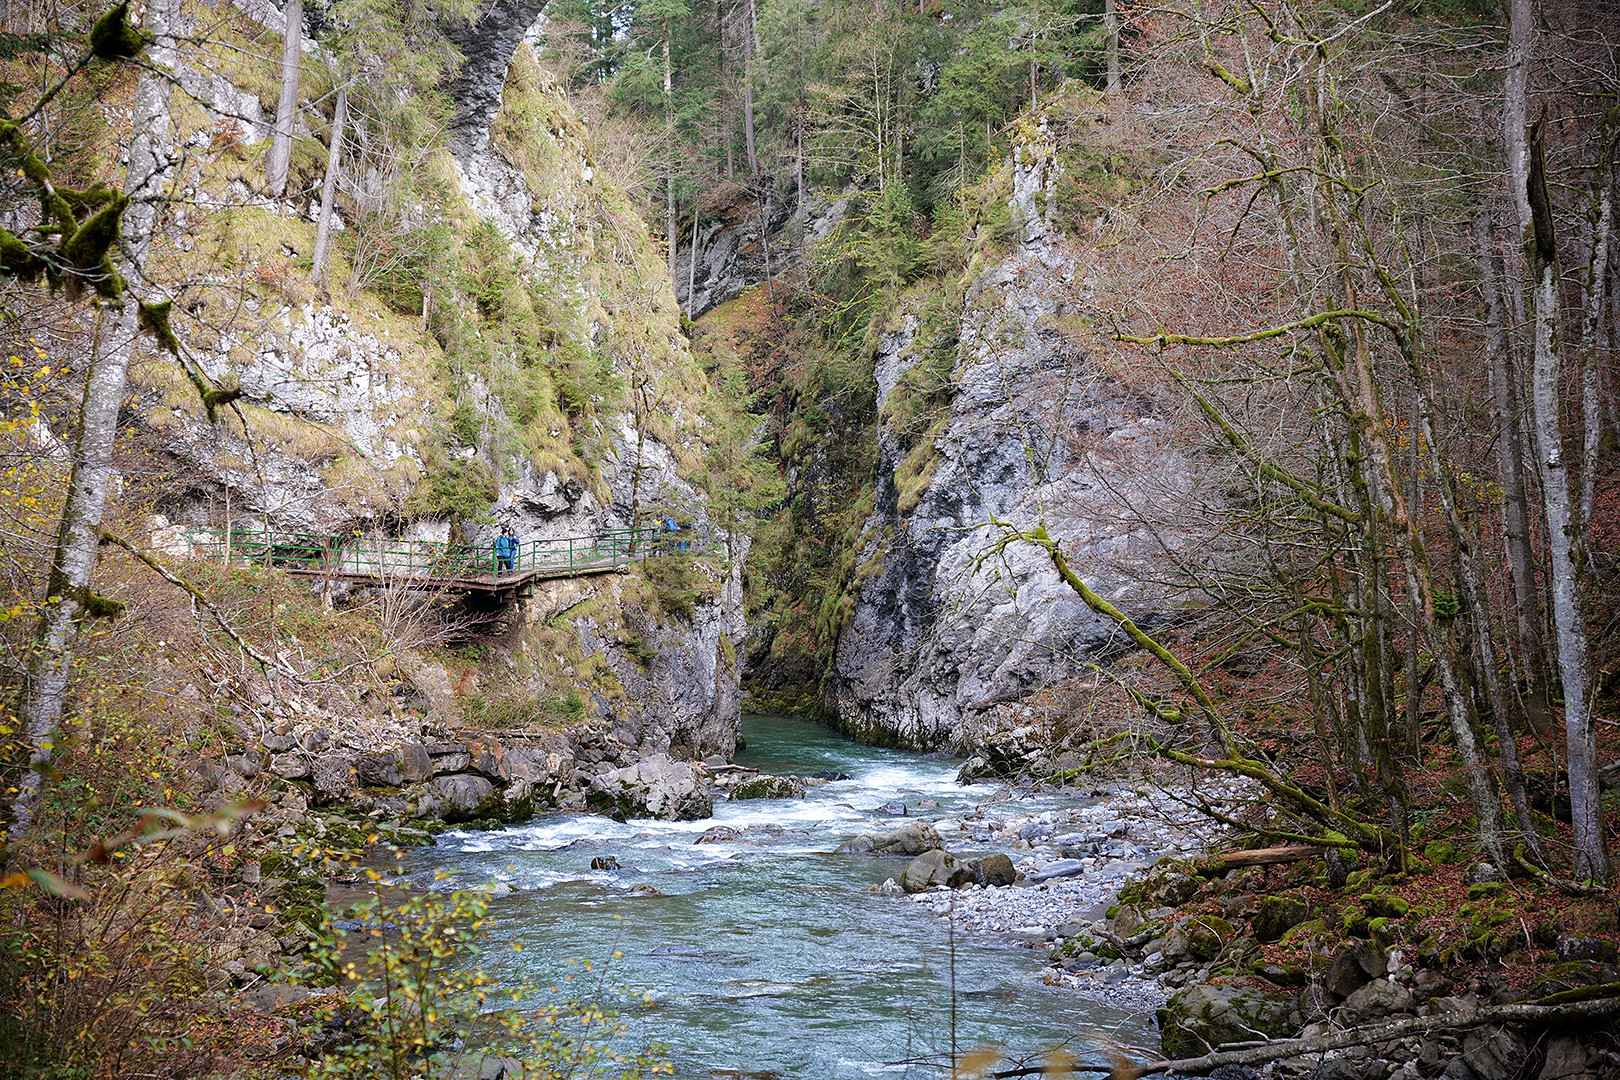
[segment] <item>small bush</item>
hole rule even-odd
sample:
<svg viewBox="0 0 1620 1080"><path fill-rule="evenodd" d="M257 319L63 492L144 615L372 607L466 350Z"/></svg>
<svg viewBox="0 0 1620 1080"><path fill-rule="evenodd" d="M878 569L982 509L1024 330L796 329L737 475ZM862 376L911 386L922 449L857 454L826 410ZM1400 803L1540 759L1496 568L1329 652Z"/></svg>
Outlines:
<svg viewBox="0 0 1620 1080"><path fill-rule="evenodd" d="M480 890L428 891L403 896L383 891L381 873L370 871L374 895L352 907L342 927L328 919L312 953L327 979L340 976L355 984L334 1007L346 1014L348 1039L314 1064L307 1076L399 1080L418 1076L478 1075L484 1058L500 1056L521 1061L527 1076L609 1075L628 1080L674 1072L650 1047L626 1054L615 1046L626 1028L601 1000L570 1000L536 1005L537 991L528 985L496 989L490 976L475 963L494 921L488 916L488 895ZM501 996L510 1002L497 1009Z"/></svg>
<svg viewBox="0 0 1620 1080"><path fill-rule="evenodd" d="M448 517L463 521L478 519L500 495L496 478L488 465L476 458L454 457L442 452L429 453L427 477L411 496L411 511L422 516L438 518Z"/></svg>

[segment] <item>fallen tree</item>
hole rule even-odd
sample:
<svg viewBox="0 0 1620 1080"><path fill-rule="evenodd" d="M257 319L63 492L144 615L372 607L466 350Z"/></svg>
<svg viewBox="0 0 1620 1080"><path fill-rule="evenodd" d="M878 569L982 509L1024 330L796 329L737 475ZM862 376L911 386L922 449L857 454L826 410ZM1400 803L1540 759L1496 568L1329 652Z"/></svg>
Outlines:
<svg viewBox="0 0 1620 1080"><path fill-rule="evenodd" d="M1199 1075L1223 1066L1251 1066L1289 1058L1302 1057L1360 1046L1368 1046L1439 1031L1459 1031L1499 1024L1527 1024L1547 1028L1620 1016L1620 985L1596 988L1611 995L1594 1000L1552 1003L1564 994L1536 1002L1483 1007L1472 1011L1416 1018L1351 1028L1314 1037L1275 1040L1235 1049L1217 1050L1201 1056L1135 1064L1123 1060L1109 1066L1068 1063L1024 1066L988 1074L998 1080L1035 1075L1094 1072L1125 1078L1164 1073Z"/></svg>

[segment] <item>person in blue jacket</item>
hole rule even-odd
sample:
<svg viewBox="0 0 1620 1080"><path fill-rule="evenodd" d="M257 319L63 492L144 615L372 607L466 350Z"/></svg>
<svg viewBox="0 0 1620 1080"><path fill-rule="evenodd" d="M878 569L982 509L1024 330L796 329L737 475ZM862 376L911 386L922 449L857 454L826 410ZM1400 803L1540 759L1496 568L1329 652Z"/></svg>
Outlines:
<svg viewBox="0 0 1620 1080"><path fill-rule="evenodd" d="M514 531L508 526L503 526L495 542L495 552L497 559L498 572L504 573L512 570L517 543Z"/></svg>

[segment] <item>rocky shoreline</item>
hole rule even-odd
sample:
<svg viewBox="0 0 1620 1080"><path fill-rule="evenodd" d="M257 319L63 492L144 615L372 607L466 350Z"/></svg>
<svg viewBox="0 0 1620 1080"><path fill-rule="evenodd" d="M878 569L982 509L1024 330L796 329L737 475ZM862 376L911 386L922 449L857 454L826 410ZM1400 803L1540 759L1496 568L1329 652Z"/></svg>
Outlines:
<svg viewBox="0 0 1620 1080"><path fill-rule="evenodd" d="M1258 1076L1328 1080L1513 1080L1589 1080L1620 1075L1620 1059L1600 1024L1572 1028L1553 1019L1530 1027L1511 1016L1475 1023L1492 1010L1605 1001L1620 983L1620 951L1611 939L1560 932L1556 915L1535 926L1504 916L1503 896L1512 883L1490 863L1469 863L1451 843L1430 844L1425 853L1437 880L1420 880L1372 866L1349 871L1317 849L1312 859L1232 869L1208 854L1236 846L1234 832L1190 810L1184 786L1144 789L1118 786L1093 791L1100 801L1073 809L935 824L944 849L996 845L1018 854L1014 884L914 882L906 873L878 888L970 932L1045 953L1041 981L1123 1009L1155 1011L1165 1058L1208 1058L1222 1046L1264 1055L1268 1044L1322 1047L1292 1056L1274 1052L1259 1068L1213 1062L1190 1071L1235 1080ZM1200 797L1228 812L1255 792L1240 781L1199 785ZM1516 980L1507 950L1529 946L1555 957ZM1367 1040L1339 1047L1334 1036L1366 1028Z"/></svg>
<svg viewBox="0 0 1620 1080"><path fill-rule="evenodd" d="M1490 1006L1595 994L1620 980L1620 957L1612 941L1561 932L1557 924L1508 926L1499 902L1510 882L1488 864L1468 864L1451 845L1431 844L1426 853L1447 892L1427 898L1435 884L1319 856L1283 865L1228 869L1207 853L1245 845L1194 807L1200 801L1238 817L1257 792L1243 780L1199 780L1167 774L1156 783L1115 781L1074 788L1073 804L1021 807L1018 788L991 789L976 806L947 809L924 797L876 809L897 819L890 832L857 837L841 851L908 857L892 879L872 889L953 925L1037 953L1045 984L1130 1011L1155 1011L1166 1057L1196 1057L1224 1045L1327 1036L1356 1026L1462 1015ZM589 729L522 739L391 731L393 749L366 748L324 735L318 717L285 718L251 735L254 742L213 765L211 807L255 796L265 803L238 822L238 857L211 868L210 906L223 942L203 976L209 987L273 1006L289 991L276 982L311 975L306 955L320 922L329 882L341 879L343 863L379 843L418 846L446 827L492 828L547 807L627 818L706 819L717 799L792 799L837 777L779 777L740 769L717 758L691 764L623 743L612 731ZM1452 1080L1580 1080L1620 1074L1620 1062L1589 1040L1499 1023L1430 1031L1269 1062L1263 1075L1318 1080L1384 1080L1444 1075ZM1509 984L1492 960L1526 944L1557 955L1525 985ZM1224 1080L1258 1074L1237 1066Z"/></svg>
<svg viewBox="0 0 1620 1080"><path fill-rule="evenodd" d="M971 883L958 890L935 888L909 894L909 900L966 932L992 935L1015 946L1066 954L1074 963L1045 966L1042 981L1111 1005L1138 1011L1157 1009L1167 1001L1169 991L1139 964L1122 957L1104 958L1086 948L1122 890L1163 857L1188 858L1204 852L1229 832L1188 806L1185 786L1112 785L1083 789L1095 801L1086 806L965 821L945 820L935 824L946 847L992 846L1012 854L1019 881L1003 886ZM1200 794L1215 805L1229 807L1254 794L1248 785L1235 782L1200 786ZM905 892L895 881L885 891Z"/></svg>

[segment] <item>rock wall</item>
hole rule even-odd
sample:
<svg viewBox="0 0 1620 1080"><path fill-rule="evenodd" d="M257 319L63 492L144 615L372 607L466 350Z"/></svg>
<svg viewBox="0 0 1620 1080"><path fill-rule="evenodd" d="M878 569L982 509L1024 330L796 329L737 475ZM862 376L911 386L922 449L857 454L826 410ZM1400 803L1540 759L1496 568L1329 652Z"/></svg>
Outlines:
<svg viewBox="0 0 1620 1080"><path fill-rule="evenodd" d="M862 534L855 608L838 637L826 701L839 726L864 739L927 749L966 749L983 739L992 706L1020 699L1075 672L1079 663L1129 647L1116 627L1097 616L1062 582L1042 552L1026 543L993 550L1008 528L1030 528L1042 520L1091 587L1152 625L1163 602L1137 589L1131 571L1145 567L1158 549L1152 516L1162 493L1192 483L1185 462L1165 443L1153 403L1097 367L1064 333L1065 319L1084 312L1089 301L1085 251L1049 227L1054 151L1040 137L1017 149L1011 206L1020 238L1012 256L980 272L951 331L957 339L949 411L931 438L908 446L894 430L892 400L906 373L932 349L914 315L882 339L875 372L884 412L875 508Z"/></svg>
<svg viewBox="0 0 1620 1080"><path fill-rule="evenodd" d="M627 394L598 391L587 423L552 409L523 427L511 388L458 360L432 318L403 314L363 293L338 298L311 287L294 265L313 233L313 207L273 202L199 157L176 182L186 206L165 218L166 258L181 266L216 242L240 254L242 275L208 257L192 303L200 317L174 323L188 356L214 385L240 388L239 413L204 414L191 385L166 356L138 369L139 406L132 417L187 481L154 492L153 538L172 551L186 548L180 527L234 525L328 532L384 530L394 535L486 542L501 525L513 525L526 541L591 535L667 513L708 534L707 497L681 472L701 455L706 380L687 347L670 287L638 272L663 261L647 239L624 196L590 165L582 123L521 42L542 4L528 0L502 0L454 35L469 57L454 88L457 109L452 151L431 163L453 183L445 214L462 233L482 222L504 242L516 289L543 294L556 321L541 332L572 341L608 384L642 386L647 406L632 414ZM622 744L696 755L732 752L740 713L735 648L743 633L738 572L702 562L703 583L669 591L642 573L556 584L511 613L506 653L491 663L516 675L537 700L579 697L578 721L612 720ZM422 512L418 498L435 456L453 466L480 467L495 487L493 506L455 516ZM240 113L245 94L214 77L198 107L179 120L181 141L208 147L219 101ZM459 709L431 661L421 660L411 678L441 721L456 721ZM589 600L593 613L563 626L572 640L555 663L536 645L536 627ZM451 409L470 406L483 434L458 440ZM520 48L527 66L508 88L509 66ZM496 359L514 367L537 364L535 354ZM260 15L272 29L281 16L266 4Z"/></svg>

